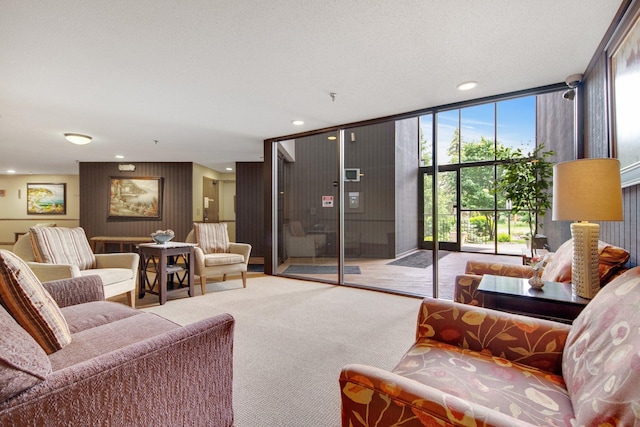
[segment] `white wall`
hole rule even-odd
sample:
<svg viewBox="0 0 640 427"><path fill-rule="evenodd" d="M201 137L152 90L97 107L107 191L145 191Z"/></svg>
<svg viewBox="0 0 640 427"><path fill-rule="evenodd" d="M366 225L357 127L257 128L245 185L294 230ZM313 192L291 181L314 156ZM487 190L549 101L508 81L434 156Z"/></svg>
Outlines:
<svg viewBox="0 0 640 427"><path fill-rule="evenodd" d="M236 178L235 173L221 173L195 163L193 165L193 222L201 222L203 219L203 177L205 177L219 181L221 185L219 187L219 218L220 222L226 222L228 227L229 239L234 242L236 238L235 196L236 194Z"/></svg>
<svg viewBox="0 0 640 427"><path fill-rule="evenodd" d="M4 190L4 197L0 194L0 247L10 250L14 241L16 232L25 232L33 225L40 223L55 223L59 226L72 227L79 227L79 175L0 175L0 190ZM27 183L66 183L66 215L41 215L27 214L27 200L26 195Z"/></svg>

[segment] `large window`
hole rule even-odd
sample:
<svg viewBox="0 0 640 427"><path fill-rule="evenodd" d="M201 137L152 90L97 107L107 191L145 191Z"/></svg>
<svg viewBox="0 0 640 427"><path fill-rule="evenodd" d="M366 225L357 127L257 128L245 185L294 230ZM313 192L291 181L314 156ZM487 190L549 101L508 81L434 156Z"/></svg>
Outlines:
<svg viewBox="0 0 640 427"><path fill-rule="evenodd" d="M519 254L529 238L525 220L529 214L524 212L517 216L510 215L509 202L494 191L494 184L501 174L500 164L504 152L521 149L524 156L533 151L536 143L536 95L447 110L425 115L420 118L421 151L421 163L428 175L424 182L430 181L429 177L433 177L433 148L427 143L435 136L438 168L438 240L449 244L441 248L448 249L513 254ZM425 186L424 208L425 212L425 241L432 241L431 200L431 184Z"/></svg>

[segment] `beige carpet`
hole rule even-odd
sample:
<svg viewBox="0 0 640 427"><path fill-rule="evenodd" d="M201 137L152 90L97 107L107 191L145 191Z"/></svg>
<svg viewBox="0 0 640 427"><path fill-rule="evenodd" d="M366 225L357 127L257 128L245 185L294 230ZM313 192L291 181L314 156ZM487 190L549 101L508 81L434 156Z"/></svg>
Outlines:
<svg viewBox="0 0 640 427"><path fill-rule="evenodd" d="M240 280L209 284L206 295L201 297L198 285L195 297L189 298L185 294L174 294L164 306L158 306L157 296L148 295L138 303L143 310L153 312L181 324L187 324L218 313L227 312L236 318L234 346L234 404L236 427L340 426L340 400L338 380L341 367L349 363L364 363L390 370L413 342L416 321L420 299L398 296L371 291L268 276L248 278L247 288L243 289Z"/></svg>

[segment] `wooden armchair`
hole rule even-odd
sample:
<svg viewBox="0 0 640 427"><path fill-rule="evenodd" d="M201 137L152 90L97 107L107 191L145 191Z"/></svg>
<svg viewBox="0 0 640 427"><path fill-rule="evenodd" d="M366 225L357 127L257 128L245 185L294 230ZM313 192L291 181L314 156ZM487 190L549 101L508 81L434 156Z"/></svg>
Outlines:
<svg viewBox="0 0 640 427"><path fill-rule="evenodd" d="M222 280L226 280L228 274L240 273L243 281L243 287L246 287L247 269L252 248L250 244L229 242L227 223L195 223L193 228L186 237L186 243L196 243L195 252L195 268L194 272L200 279L202 296L206 293L207 278L216 275L222 275Z"/></svg>
<svg viewBox="0 0 640 427"><path fill-rule="evenodd" d="M126 292L129 306L135 307L137 282L139 265L139 254L133 253L93 254L91 248L83 228L79 227L74 228L34 226L30 228L29 232L21 236L15 244L12 251L26 262L41 282L91 275L99 275L103 281L105 298L109 298Z"/></svg>

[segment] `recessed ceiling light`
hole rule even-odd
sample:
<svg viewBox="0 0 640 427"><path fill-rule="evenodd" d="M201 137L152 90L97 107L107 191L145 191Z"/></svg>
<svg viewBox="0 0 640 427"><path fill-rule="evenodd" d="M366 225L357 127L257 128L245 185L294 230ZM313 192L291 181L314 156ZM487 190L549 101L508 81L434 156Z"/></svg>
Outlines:
<svg viewBox="0 0 640 427"><path fill-rule="evenodd" d="M472 89L478 86L478 82L474 81L469 81L459 84L457 87L458 90L464 91Z"/></svg>
<svg viewBox="0 0 640 427"><path fill-rule="evenodd" d="M300 120L293 120L292 123L293 125L300 126L304 124L304 121Z"/></svg>
<svg viewBox="0 0 640 427"><path fill-rule="evenodd" d="M116 155L115 158L119 159L123 159L125 157L122 155Z"/></svg>
<svg viewBox="0 0 640 427"><path fill-rule="evenodd" d="M337 137L333 135L332 135L328 137L328 140L332 140L332 141L337 139Z"/></svg>
<svg viewBox="0 0 640 427"><path fill-rule="evenodd" d="M8 174L12 174L16 173L16 171L11 169L6 171Z"/></svg>
<svg viewBox="0 0 640 427"><path fill-rule="evenodd" d="M74 144L79 145L84 145L90 143L92 139L92 137L87 135L72 133L65 133L64 135L66 139Z"/></svg>
<svg viewBox="0 0 640 427"><path fill-rule="evenodd" d="M226 169L227 171L231 171L234 169L230 167L227 167Z"/></svg>

